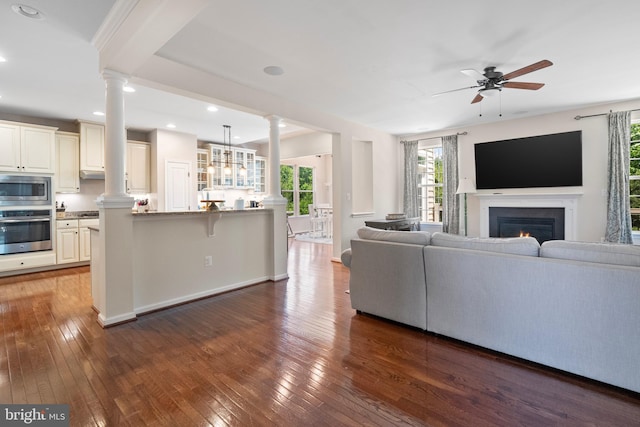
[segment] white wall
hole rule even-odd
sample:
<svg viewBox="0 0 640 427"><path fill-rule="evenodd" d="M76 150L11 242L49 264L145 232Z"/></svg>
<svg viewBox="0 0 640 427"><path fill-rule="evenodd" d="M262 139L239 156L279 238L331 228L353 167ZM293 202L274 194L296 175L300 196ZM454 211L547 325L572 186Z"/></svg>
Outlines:
<svg viewBox="0 0 640 427"><path fill-rule="evenodd" d="M418 135L403 139L418 139L451 134L466 131L467 135L459 136L459 176L475 177L474 144L499 140L580 130L582 131L583 178L582 195L578 201L577 212L576 240L589 241L599 241L604 237L606 221L607 155L608 132L607 117L603 116L574 120L577 115L584 116L594 114L606 113L610 110L616 111L640 109L640 100L628 102L602 105L534 117L510 120L489 124L472 126L433 133ZM479 199L473 195L468 195L468 224L470 237L480 235L479 212ZM562 188L546 188L544 189L518 189L500 190L505 194L544 193L548 194L561 193L567 190ZM397 191L402 195L402 178ZM632 117L640 117L636 111Z"/></svg>
<svg viewBox="0 0 640 427"><path fill-rule="evenodd" d="M214 236L208 237L208 213L194 213L187 215L154 215L133 217L133 297L136 314L268 280L272 269L269 247L273 238L273 212L268 210L223 214L215 224ZM207 266L204 259L209 255L213 265Z"/></svg>
<svg viewBox="0 0 640 427"><path fill-rule="evenodd" d="M332 152L331 141L331 134L323 132L314 132L290 137L282 137L280 145L280 159L287 159L322 154L329 154Z"/></svg>

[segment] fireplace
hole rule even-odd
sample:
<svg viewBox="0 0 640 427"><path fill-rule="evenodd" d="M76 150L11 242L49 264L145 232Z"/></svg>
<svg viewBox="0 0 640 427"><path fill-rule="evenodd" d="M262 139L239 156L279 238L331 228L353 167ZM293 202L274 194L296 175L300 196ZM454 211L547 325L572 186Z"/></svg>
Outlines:
<svg viewBox="0 0 640 427"><path fill-rule="evenodd" d="M565 239L565 208L513 207L489 207L489 237L507 237L530 236L536 238L540 244L548 240Z"/></svg>
<svg viewBox="0 0 640 427"><path fill-rule="evenodd" d="M564 211L563 221L564 231L563 230L564 237L560 234L556 234L555 239L563 238L566 240L577 240L576 228L577 222L577 208L578 202L582 195L581 192L548 193L543 194L537 193L531 193L521 194L511 193L506 194L498 193L484 193L480 192L474 195L478 198L480 204L479 223L480 237L490 237L490 227L489 213L490 209L497 208L558 208ZM527 218L531 216L527 214L518 216Z"/></svg>

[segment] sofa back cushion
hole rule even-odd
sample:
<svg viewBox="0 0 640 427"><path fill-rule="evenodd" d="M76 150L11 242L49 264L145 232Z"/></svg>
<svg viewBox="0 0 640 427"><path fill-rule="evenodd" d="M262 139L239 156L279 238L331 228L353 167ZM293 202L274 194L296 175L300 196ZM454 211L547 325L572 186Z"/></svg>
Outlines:
<svg viewBox="0 0 640 427"><path fill-rule="evenodd" d="M398 243L403 243L421 245L425 246L429 244L431 235L429 232L421 231L405 231L383 230L365 226L357 229L357 234L360 239L367 240L371 240L388 241Z"/></svg>
<svg viewBox="0 0 640 427"><path fill-rule="evenodd" d="M431 237L431 246L437 246L477 250L500 253L531 256L537 257L539 254L540 246L538 242L534 237L499 238L488 238L468 237L440 232L436 232Z"/></svg>
<svg viewBox="0 0 640 427"><path fill-rule="evenodd" d="M543 243L540 250L540 256L548 258L567 259L590 262L630 266L640 267L640 247L631 245L608 243L597 243L557 240L551 240Z"/></svg>

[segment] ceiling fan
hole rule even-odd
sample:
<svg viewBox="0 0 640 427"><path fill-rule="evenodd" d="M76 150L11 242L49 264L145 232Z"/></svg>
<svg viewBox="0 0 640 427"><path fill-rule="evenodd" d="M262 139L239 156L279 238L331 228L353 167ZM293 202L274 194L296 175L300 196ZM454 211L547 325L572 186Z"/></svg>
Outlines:
<svg viewBox="0 0 640 427"><path fill-rule="evenodd" d="M496 67L492 66L486 67L483 74L473 69L469 69L461 70L462 73L476 80L477 85L443 92L432 95L435 96L463 90L476 88L480 88L477 94L471 102L473 104L481 101L486 97L494 96L504 88L533 90L537 90L543 87L545 83L517 82L512 82L511 79L551 66L553 63L548 60L542 60L535 63L506 74L496 70Z"/></svg>

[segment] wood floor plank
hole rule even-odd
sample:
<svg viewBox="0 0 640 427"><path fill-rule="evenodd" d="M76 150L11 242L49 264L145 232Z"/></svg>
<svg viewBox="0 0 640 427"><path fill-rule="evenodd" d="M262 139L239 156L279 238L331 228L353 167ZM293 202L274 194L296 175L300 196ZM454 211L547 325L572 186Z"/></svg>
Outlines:
<svg viewBox="0 0 640 427"><path fill-rule="evenodd" d="M269 282L141 316L137 321L102 330L91 307L89 268L83 267L0 279L0 402L69 403L73 426L339 426L374 426L621 425L640 425L640 395L366 315L355 314L350 305L348 290L349 270L331 260L331 245L290 241L288 280Z"/></svg>

